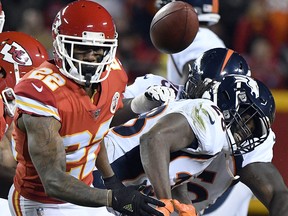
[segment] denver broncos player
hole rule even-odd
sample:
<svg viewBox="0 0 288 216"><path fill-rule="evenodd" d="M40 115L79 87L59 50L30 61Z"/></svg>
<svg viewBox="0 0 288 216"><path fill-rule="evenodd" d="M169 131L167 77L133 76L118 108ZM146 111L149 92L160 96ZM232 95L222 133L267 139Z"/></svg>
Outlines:
<svg viewBox="0 0 288 216"><path fill-rule="evenodd" d="M0 89L1 97L0 104L1 130L0 153L0 183L1 187L0 192L0 201L1 215L10 215L7 199L8 199L8 193L10 188L13 183L13 178L15 174L16 163L11 150L11 135L13 128L12 119L14 115L15 109L14 93L13 88L26 73L40 65L44 60L48 59L48 54L42 44L32 37L24 33L10 31L12 32L4 32L0 33L0 56L1 54L0 63Z"/></svg>
<svg viewBox="0 0 288 216"><path fill-rule="evenodd" d="M212 88L211 93L205 95L204 97L217 102L218 108L211 101L202 99L190 100L180 100L176 102L171 102L128 122L124 125L112 128L104 139L107 148L109 160L118 178L122 180L124 184L138 184L144 180L146 174L154 187L156 194L161 198L168 198L165 203L170 202L171 197L170 186L173 186L172 195L186 204L191 204L191 200L197 211L203 210L212 203L233 184L240 180L247 184L259 198L269 209L271 215L278 215L279 211L287 215L287 204L285 204L288 194L287 189L281 176L275 167L271 164L274 132L270 128L274 118L275 106L271 92L260 82L246 76L238 75L228 75L217 88ZM94 184L102 184L98 172L94 171ZM104 181L105 185L109 187L119 184L113 179L108 183ZM184 91L191 96L192 92L188 84ZM162 209L164 214L169 216L173 209L172 206L168 212ZM209 109L210 104L217 110ZM227 144L227 135L230 140ZM181 211L177 204L176 209ZM167 162L170 161L169 168ZM185 190L190 192L185 194ZM180 193L176 190L181 189Z"/></svg>
<svg viewBox="0 0 288 216"><path fill-rule="evenodd" d="M9 207L12 215L88 215L92 215L96 208L102 206L110 206L120 212L130 215L163 215L148 204L164 206L162 202L144 195L130 187L124 187L113 190L106 190L90 187L93 179L92 172L96 162L104 177L113 175L110 165L105 164L101 158L105 157L105 148L101 148L100 143L108 129L112 118L117 109L122 107L122 93L125 89L127 81L127 76L120 63L115 57L117 45L117 33L111 15L100 5L92 1L81 0L72 2L57 13L52 28L54 52L54 60L47 61L24 76L15 88L17 108L17 113L14 118L15 124L15 129L13 133L17 163L16 174L13 185L9 193Z"/></svg>

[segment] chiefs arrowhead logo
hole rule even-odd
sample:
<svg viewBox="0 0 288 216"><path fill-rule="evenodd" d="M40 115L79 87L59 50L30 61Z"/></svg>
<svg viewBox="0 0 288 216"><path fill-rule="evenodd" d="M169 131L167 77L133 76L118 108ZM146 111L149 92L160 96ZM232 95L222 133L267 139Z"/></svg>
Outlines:
<svg viewBox="0 0 288 216"><path fill-rule="evenodd" d="M10 63L15 64L26 66L30 66L32 65L32 61L31 58L27 52L21 45L14 41L10 44L7 41L1 49L0 52L3 56L3 60L4 60Z"/></svg>

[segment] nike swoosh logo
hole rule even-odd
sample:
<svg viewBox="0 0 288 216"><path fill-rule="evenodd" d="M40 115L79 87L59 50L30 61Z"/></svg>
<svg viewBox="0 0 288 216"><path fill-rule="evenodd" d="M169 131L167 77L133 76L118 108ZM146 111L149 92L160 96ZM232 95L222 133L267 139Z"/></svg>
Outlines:
<svg viewBox="0 0 288 216"><path fill-rule="evenodd" d="M37 90L35 91L42 92L43 88L43 86L40 87L36 86L33 82L32 84L31 82L32 86Z"/></svg>

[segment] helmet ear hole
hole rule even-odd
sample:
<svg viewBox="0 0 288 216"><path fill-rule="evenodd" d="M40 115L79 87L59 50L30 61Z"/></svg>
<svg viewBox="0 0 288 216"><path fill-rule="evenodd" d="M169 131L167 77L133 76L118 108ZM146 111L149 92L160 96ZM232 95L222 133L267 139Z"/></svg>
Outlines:
<svg viewBox="0 0 288 216"><path fill-rule="evenodd" d="M6 78L7 73L6 72L4 68L2 66L0 69L0 78Z"/></svg>

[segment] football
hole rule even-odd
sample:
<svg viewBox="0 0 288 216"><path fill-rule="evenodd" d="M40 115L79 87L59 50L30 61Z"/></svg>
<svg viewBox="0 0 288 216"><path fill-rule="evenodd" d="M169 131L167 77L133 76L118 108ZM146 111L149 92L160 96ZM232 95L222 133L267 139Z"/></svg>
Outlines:
<svg viewBox="0 0 288 216"><path fill-rule="evenodd" d="M199 27L199 23L197 14L193 7L189 4L185 2L179 1L175 1L167 4L160 9L154 16L150 25L150 37L154 47L158 49L161 53L171 54L179 52L183 50L189 46L193 41L198 31Z"/></svg>

